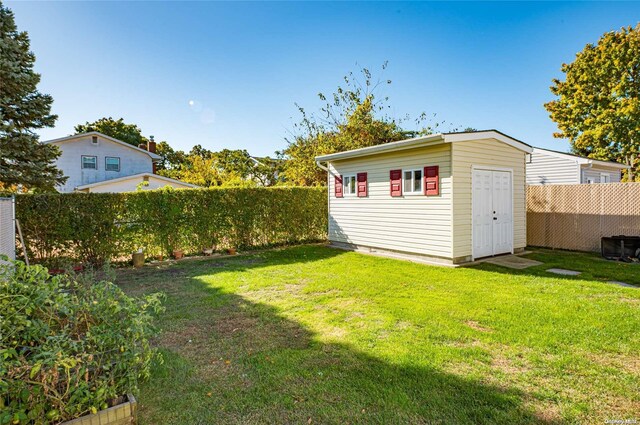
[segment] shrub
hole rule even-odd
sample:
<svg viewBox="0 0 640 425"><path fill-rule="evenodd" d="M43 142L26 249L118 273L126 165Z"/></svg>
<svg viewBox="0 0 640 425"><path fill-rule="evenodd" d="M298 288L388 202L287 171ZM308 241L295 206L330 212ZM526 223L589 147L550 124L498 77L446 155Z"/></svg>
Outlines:
<svg viewBox="0 0 640 425"><path fill-rule="evenodd" d="M181 249L188 253L200 252L204 248L254 248L325 240L327 228L327 203L326 188L214 188L210 189L175 190L165 189L127 193L86 193L19 195L16 199L16 217L20 220L30 257L39 262L54 266L57 259L98 264L110 260L128 259L132 251L142 248L150 255L169 254L175 249Z"/></svg>
<svg viewBox="0 0 640 425"><path fill-rule="evenodd" d="M97 281L92 273L82 276L60 275L52 278L42 266L25 266L22 262L0 266L0 424L55 423L106 408L117 397L137 390L138 381L147 378L156 352L149 344L149 337L153 334L152 315L161 309L159 293L139 299L127 296L114 284L104 281Z"/></svg>

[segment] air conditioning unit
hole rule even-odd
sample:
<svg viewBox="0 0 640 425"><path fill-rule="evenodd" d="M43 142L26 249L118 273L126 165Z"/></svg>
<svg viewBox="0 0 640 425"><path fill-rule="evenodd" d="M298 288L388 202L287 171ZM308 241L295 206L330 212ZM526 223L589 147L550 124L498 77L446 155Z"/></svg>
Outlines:
<svg viewBox="0 0 640 425"><path fill-rule="evenodd" d="M601 238L601 254L604 258L628 262L640 262L640 236L628 236L618 235L620 236L605 237Z"/></svg>

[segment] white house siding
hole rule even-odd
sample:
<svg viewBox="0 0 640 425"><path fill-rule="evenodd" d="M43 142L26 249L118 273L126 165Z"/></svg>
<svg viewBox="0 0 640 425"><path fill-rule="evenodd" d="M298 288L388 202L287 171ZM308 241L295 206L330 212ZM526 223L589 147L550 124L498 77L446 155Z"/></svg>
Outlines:
<svg viewBox="0 0 640 425"><path fill-rule="evenodd" d="M361 246L413 253L435 257L451 258L452 250L452 208L451 147L447 143L439 145L331 162L329 166L330 171L329 186L329 240ZM390 197L390 170L401 169L421 169L430 165L439 165L440 194L436 196L414 195L404 195L400 197ZM336 198L334 186L335 180L334 175L354 175L360 172L368 172L368 196L363 198L345 194L343 198Z"/></svg>
<svg viewBox="0 0 640 425"><path fill-rule="evenodd" d="M616 183L621 181L621 172L619 169L593 165L592 167L584 166L582 167L581 183L587 183L589 178L595 183L602 183L601 178L601 174L609 174L609 183Z"/></svg>
<svg viewBox="0 0 640 425"><path fill-rule="evenodd" d="M576 159L564 158L536 149L531 154L531 160L526 165L526 183L530 185L559 184L575 184L579 183L579 166Z"/></svg>
<svg viewBox="0 0 640 425"><path fill-rule="evenodd" d="M61 155L56 162L57 166L68 178L65 184L58 189L62 192L71 192L78 186L146 172L152 173L152 159L148 154L113 142L98 136L98 145L93 145L91 135L81 138L54 144L61 150ZM82 155L97 156L97 170L81 168ZM105 157L120 157L120 171L105 171Z"/></svg>
<svg viewBox="0 0 640 425"><path fill-rule="evenodd" d="M514 250L518 250L526 246L526 204L525 181L525 152L493 139L487 139L466 142L452 143L453 182L454 186L453 199L453 254L454 262L470 261L472 253L472 166L485 166L496 169L512 169Z"/></svg>
<svg viewBox="0 0 640 425"><path fill-rule="evenodd" d="M96 186L82 190L84 192L98 193L113 192L130 192L138 190L138 186L144 181L142 175L128 179L110 182L108 181ZM152 176L148 176L148 185L139 187L143 190L151 190L161 188L166 186L170 186L176 189L192 188L191 186L175 181L168 181Z"/></svg>

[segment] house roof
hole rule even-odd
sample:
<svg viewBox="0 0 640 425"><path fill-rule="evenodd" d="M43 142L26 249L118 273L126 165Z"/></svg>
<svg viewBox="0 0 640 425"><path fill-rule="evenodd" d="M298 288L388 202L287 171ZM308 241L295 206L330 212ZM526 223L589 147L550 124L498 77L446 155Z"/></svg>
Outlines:
<svg viewBox="0 0 640 425"><path fill-rule="evenodd" d="M163 176L156 174L145 172L147 173L142 173L130 175L112 179L99 181L94 183L77 186L75 189L80 190L97 187L107 184L143 177L150 177L155 178L170 183L176 183L192 188L199 188L199 186Z"/></svg>
<svg viewBox="0 0 640 425"><path fill-rule="evenodd" d="M616 168L623 169L630 169L631 167L627 165L612 161L600 160L590 158L577 155L570 153L535 147L533 151L543 151L553 156L564 158L574 159L578 164L593 165L597 165Z"/></svg>
<svg viewBox="0 0 640 425"><path fill-rule="evenodd" d="M254 165L265 165L265 162L269 161L276 165L282 164L285 160L278 158L273 158L266 156L267 157L250 156L250 158L254 163Z"/></svg>
<svg viewBox="0 0 640 425"><path fill-rule="evenodd" d="M43 144L56 144L70 141L84 137L89 136L98 136L110 141L124 146L147 154L155 161L162 159L161 156L156 154L132 145L115 138L106 135L99 132L93 131L94 132L83 133L45 141L42 141Z"/></svg>
<svg viewBox="0 0 640 425"><path fill-rule="evenodd" d="M409 139L368 147L330 154L317 156L315 161L328 161L346 159L364 156L381 153L390 152L445 143L457 143L492 138L509 145L524 152L529 153L533 152L531 146L519 140L509 136L496 130L484 130L482 131L464 132L442 133L430 135Z"/></svg>

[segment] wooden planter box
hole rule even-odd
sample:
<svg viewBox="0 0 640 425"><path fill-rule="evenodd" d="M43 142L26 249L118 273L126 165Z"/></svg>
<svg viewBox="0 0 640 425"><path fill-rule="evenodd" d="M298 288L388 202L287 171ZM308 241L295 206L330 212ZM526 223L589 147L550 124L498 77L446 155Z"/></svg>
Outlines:
<svg viewBox="0 0 640 425"><path fill-rule="evenodd" d="M86 415L76 419L62 423L61 425L128 425L136 423L136 417L137 403L133 395L128 394L125 401L122 403L98 412L95 414Z"/></svg>

